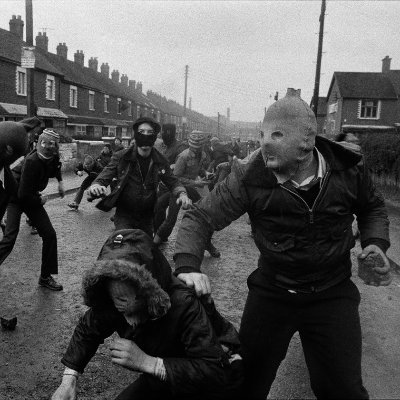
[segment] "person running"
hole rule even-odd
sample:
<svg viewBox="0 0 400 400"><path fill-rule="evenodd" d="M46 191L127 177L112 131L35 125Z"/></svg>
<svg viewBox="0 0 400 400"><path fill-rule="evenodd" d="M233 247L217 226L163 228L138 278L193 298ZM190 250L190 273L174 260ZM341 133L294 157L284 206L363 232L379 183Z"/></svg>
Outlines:
<svg viewBox="0 0 400 400"><path fill-rule="evenodd" d="M61 164L58 153L59 135L53 130L45 129L39 137L37 148L27 155L21 167L13 170L14 178L17 183L7 208L7 219L4 236L0 243L0 265L4 262L13 249L19 232L21 216L24 212L36 228L43 241L41 271L39 281L39 285L54 291L59 291L63 289L62 285L56 282L52 275L58 274L57 236L44 206L47 198L40 194L46 187L50 177L56 177L59 183L58 189L61 198L65 195L61 172Z"/></svg>

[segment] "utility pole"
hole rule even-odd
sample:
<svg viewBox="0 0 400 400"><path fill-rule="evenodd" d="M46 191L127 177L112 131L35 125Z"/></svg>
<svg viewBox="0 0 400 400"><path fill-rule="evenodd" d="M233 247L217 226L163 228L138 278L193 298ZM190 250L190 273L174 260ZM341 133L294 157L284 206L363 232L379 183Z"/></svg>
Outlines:
<svg viewBox="0 0 400 400"><path fill-rule="evenodd" d="M217 137L220 138L220 114L218 111L217 120Z"/></svg>
<svg viewBox="0 0 400 400"><path fill-rule="evenodd" d="M30 117L34 116L36 113L34 99L34 68L27 68L27 116ZM29 47L33 47L33 11L32 0L25 0L26 12L26 42Z"/></svg>
<svg viewBox="0 0 400 400"><path fill-rule="evenodd" d="M189 68L187 64L185 67L185 79L184 98L184 107L183 124L183 138L186 139L186 129L187 121L186 110L187 92L188 71Z"/></svg>
<svg viewBox="0 0 400 400"><path fill-rule="evenodd" d="M321 8L321 12L319 20L320 24L317 59L316 68L315 81L313 97L313 109L315 116L317 116L319 96L319 90L320 80L321 66L322 52L323 44L324 26L324 22L326 7L326 0L322 0Z"/></svg>
<svg viewBox="0 0 400 400"><path fill-rule="evenodd" d="M189 110L193 109L192 108L192 99L193 98L189 97Z"/></svg>

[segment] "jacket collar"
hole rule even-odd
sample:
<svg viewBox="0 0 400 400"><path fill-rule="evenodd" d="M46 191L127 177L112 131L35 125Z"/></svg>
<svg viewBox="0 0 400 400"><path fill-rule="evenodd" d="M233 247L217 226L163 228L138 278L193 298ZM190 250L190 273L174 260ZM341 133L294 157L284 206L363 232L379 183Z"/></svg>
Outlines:
<svg viewBox="0 0 400 400"><path fill-rule="evenodd" d="M329 169L334 170L345 170L354 166L360 162L362 155L350 150L339 144L323 137L317 136L315 141L315 145L326 161ZM265 166L265 164L261 152L260 150L257 155L249 163L244 175L243 182L248 185L266 187L272 187L277 185L277 179L271 170Z"/></svg>

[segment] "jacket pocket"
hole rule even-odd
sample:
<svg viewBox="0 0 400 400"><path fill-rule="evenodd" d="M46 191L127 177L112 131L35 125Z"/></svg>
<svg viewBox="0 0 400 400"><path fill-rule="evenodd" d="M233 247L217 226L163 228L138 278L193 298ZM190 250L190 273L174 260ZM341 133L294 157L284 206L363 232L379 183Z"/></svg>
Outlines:
<svg viewBox="0 0 400 400"><path fill-rule="evenodd" d="M265 245L266 249L267 249L274 252L283 252L292 248L295 246L295 241L294 237L290 237L282 240L276 241L265 240Z"/></svg>

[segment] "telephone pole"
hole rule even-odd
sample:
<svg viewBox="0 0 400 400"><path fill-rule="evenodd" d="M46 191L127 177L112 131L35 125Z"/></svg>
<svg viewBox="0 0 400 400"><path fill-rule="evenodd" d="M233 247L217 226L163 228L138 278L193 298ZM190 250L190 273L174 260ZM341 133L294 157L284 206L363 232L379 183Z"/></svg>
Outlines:
<svg viewBox="0 0 400 400"><path fill-rule="evenodd" d="M217 120L217 137L220 138L220 114L218 111Z"/></svg>
<svg viewBox="0 0 400 400"><path fill-rule="evenodd" d="M317 116L319 96L320 75L321 69L322 49L323 45L324 25L325 12L326 10L326 0L322 0L321 8L321 12L319 20L320 24L317 59L315 81L313 97L313 106L314 104L313 110L316 116Z"/></svg>
<svg viewBox="0 0 400 400"><path fill-rule="evenodd" d="M185 67L185 79L184 98L184 107L183 124L183 138L186 139L186 132L187 118L186 114L187 108L186 109L187 95L187 88L188 74L188 70L189 68L187 64Z"/></svg>
<svg viewBox="0 0 400 400"><path fill-rule="evenodd" d="M30 117L34 116L36 113L34 101L34 68L27 68L27 116ZM26 16L26 42L28 46L33 47L33 11L32 0L25 0Z"/></svg>

